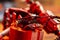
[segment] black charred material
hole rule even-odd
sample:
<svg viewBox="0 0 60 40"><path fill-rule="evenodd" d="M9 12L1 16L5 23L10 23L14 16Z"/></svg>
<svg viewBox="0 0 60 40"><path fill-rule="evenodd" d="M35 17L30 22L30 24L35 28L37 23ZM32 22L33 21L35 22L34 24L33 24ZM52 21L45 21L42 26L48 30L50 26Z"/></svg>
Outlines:
<svg viewBox="0 0 60 40"><path fill-rule="evenodd" d="M49 16L53 19L56 18L60 19L60 17L58 16Z"/></svg>

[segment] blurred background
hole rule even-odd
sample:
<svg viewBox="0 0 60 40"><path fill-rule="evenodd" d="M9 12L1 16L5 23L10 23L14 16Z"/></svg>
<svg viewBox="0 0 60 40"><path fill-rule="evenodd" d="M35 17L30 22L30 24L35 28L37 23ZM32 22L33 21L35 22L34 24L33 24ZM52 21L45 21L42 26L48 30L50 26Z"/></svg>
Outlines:
<svg viewBox="0 0 60 40"><path fill-rule="evenodd" d="M1 23L3 19L4 11L6 8L16 7L17 8L23 8L27 7L27 4L25 2L21 2L21 0L0 0L0 33L2 31L3 27ZM45 10L50 10L55 14L53 15L60 16L60 0L33 0L35 1L39 1L43 6ZM52 34L47 34L44 30L44 35L43 40L54 40L56 37L56 35ZM8 38L8 37L7 36L7 38Z"/></svg>

